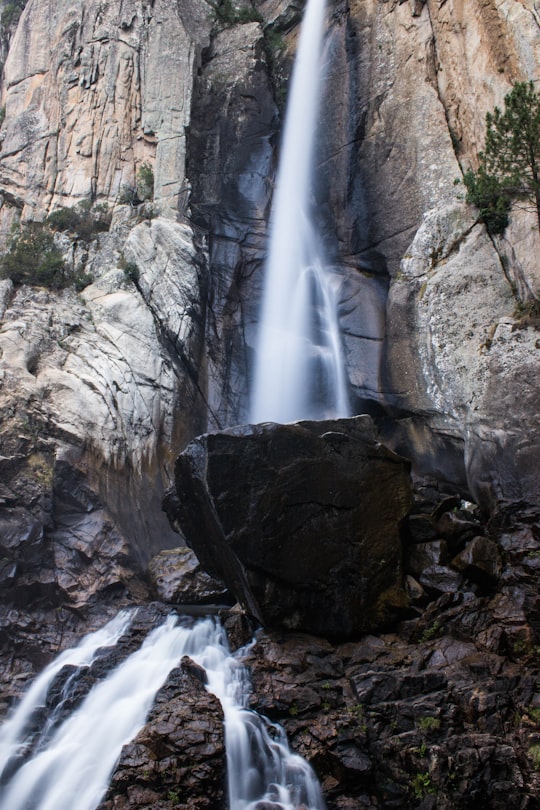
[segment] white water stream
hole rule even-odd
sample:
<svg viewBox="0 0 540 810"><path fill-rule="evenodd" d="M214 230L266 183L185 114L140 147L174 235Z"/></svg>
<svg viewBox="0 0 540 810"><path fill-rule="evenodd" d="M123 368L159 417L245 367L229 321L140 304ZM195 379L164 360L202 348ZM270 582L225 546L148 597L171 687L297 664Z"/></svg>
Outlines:
<svg viewBox="0 0 540 810"><path fill-rule="evenodd" d="M281 157L272 207L269 247L259 329L250 415L250 422L274 421L284 423L308 418L317 419L350 415L345 369L337 311L336 281L325 266L325 255L314 224L311 196L314 171L314 152L320 91L324 75L322 63L325 19L325 0L308 0L293 72L287 110Z"/></svg>
<svg viewBox="0 0 540 810"><path fill-rule="evenodd" d="M98 650L105 647L113 646L126 631L131 621L131 616L127 611L123 611L101 629L84 637L76 647L64 651L35 679L14 712L0 727L0 779L10 760L25 747L28 730L36 710L44 705L48 690L58 673L66 666L82 667L91 665L95 659Z"/></svg>
<svg viewBox="0 0 540 810"><path fill-rule="evenodd" d="M183 655L188 655L207 670L209 690L221 700L224 709L230 810L256 810L259 802L268 802L276 810L324 810L325 806L317 780L310 766L300 757L290 752L283 729L244 707L250 690L246 668L230 655L224 630L215 620L205 619L190 627L179 626L175 617L170 617L163 625L150 633L141 647L92 688L78 707L37 748L33 755L0 788L0 810L95 810L104 796L123 745L133 739L144 724L159 689ZM100 631L84 639L79 646L60 655L33 684L12 715L0 728L5 754L3 768L25 741L25 732L37 707L44 704L48 687L64 665L88 666L94 659L99 646L112 646L127 628L130 618L124 613Z"/></svg>
<svg viewBox="0 0 540 810"><path fill-rule="evenodd" d="M230 810L257 810L261 807L277 810L325 810L325 805L318 781L312 769L304 759L290 751L285 733L282 727L246 708L250 692L250 684L247 670L238 659L230 654L225 633L220 625L207 620L209 627L213 627L209 635L209 642L205 649L192 657L205 668L208 678L208 689L219 698L224 711L229 803Z"/></svg>

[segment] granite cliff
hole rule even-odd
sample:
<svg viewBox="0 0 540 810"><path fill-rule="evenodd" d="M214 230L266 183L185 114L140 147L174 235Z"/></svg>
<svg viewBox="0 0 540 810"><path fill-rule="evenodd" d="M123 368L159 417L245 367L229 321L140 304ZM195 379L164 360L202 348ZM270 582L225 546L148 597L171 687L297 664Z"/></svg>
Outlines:
<svg viewBox="0 0 540 810"><path fill-rule="evenodd" d="M285 0L210 3L205 0L28 0L19 4L0 0L3 121L0 130L0 237L4 253L18 224L41 222L64 206L108 215L108 231L79 235L65 229L54 235L67 267L84 283L58 291L0 280L0 570L3 659L2 676L9 697L57 649L120 604L148 598L147 584L139 578L152 556L179 543L161 508L163 493L173 483L175 457L198 434L245 422L268 220L287 85L304 3ZM373 414L381 440L412 461L415 478L479 504L485 520L516 504L539 505L540 460L538 330L523 314L540 296L540 237L532 213L515 206L504 236L490 236L455 181L474 163L483 142L485 116L518 81L540 78L540 11L535 0L338 0L330 3L327 40L328 75L319 131L318 225L340 280L340 315L355 412ZM526 591L527 619L517 619L532 655L536 623L532 592ZM431 580L414 610L444 597ZM504 641L481 650L516 657L515 644ZM152 172L152 188L139 195L141 169ZM431 546L427 569L449 562ZM430 532L414 541L431 544L442 539Z"/></svg>

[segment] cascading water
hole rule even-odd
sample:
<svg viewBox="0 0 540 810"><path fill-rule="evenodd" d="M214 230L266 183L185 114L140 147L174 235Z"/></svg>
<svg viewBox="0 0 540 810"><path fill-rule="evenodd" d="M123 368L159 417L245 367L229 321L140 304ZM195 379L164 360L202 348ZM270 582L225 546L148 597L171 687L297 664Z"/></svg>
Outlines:
<svg viewBox="0 0 540 810"><path fill-rule="evenodd" d="M325 266L324 252L315 228L312 205L310 201L314 171L314 152L320 89L323 77L322 58L326 0L308 0L295 63L287 108L282 153L272 206L269 251L266 269L251 403L250 422L268 421L287 422L310 418L315 419L347 416L349 412L346 376L337 311L335 280Z"/></svg>
<svg viewBox="0 0 540 810"><path fill-rule="evenodd" d="M13 810L94 810L106 792L111 775L123 745L132 739L144 724L156 693L183 654L189 654L195 642L192 630L176 626L175 619L171 617L160 627L151 632L140 648L110 673L106 679L93 687L81 704L53 733L27 762L18 769L0 792L0 807Z"/></svg>
<svg viewBox="0 0 540 810"><path fill-rule="evenodd" d="M304 759L290 751L284 729L246 707L250 689L247 669L234 657L230 655L225 634L220 625L212 623L213 629L206 649L192 657L205 668L208 679L208 689L219 698L224 712L227 759L229 810L255 810L270 807L274 810L325 810L325 805L317 778L309 765Z"/></svg>
<svg viewBox="0 0 540 810"><path fill-rule="evenodd" d="M325 806L317 780L310 766L300 757L290 752L283 729L245 708L249 687L247 671L229 652L226 636L220 624L212 619L204 619L191 627L179 626L175 617L171 617L160 627L150 633L142 646L93 687L77 708L47 736L33 740L33 754L12 775L5 766L25 744L32 714L45 700L49 686L64 665L87 666L95 659L99 647L114 645L130 623L126 613L100 631L84 639L80 646L64 653L36 680L13 714L0 729L4 754L4 784L0 783L0 807L11 810L95 810L104 796L123 745L135 737L144 724L157 692L183 655L188 655L207 670L208 689L221 700L224 709L229 791L229 810L253 810L270 804L276 810L324 810Z"/></svg>
<svg viewBox="0 0 540 810"><path fill-rule="evenodd" d="M44 704L49 688L57 675L65 666L84 667L92 664L99 650L105 647L114 646L128 628L132 617L127 611L123 611L101 629L84 637L78 645L61 653L34 681L19 704L16 710L0 728L0 780L4 774L10 761L24 750L32 720L38 708Z"/></svg>

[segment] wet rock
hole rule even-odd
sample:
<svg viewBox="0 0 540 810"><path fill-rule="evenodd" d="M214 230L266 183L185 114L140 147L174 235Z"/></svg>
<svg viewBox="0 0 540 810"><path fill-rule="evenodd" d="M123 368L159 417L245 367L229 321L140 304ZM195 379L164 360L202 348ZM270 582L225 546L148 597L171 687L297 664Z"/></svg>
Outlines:
<svg viewBox="0 0 540 810"><path fill-rule="evenodd" d="M463 581L463 577L457 572L446 566L435 564L427 567L423 570L420 576L420 583L426 590L437 593L454 593L458 591Z"/></svg>
<svg viewBox="0 0 540 810"><path fill-rule="evenodd" d="M436 539L437 535L437 532L432 520L428 515L419 514L409 515L407 527L409 539L411 543L426 543Z"/></svg>
<svg viewBox="0 0 540 810"><path fill-rule="evenodd" d="M477 522L465 520L453 512L445 512L437 521L436 528L439 535L447 541L451 549L457 549L479 532L479 526Z"/></svg>
<svg viewBox="0 0 540 810"><path fill-rule="evenodd" d="M538 618L528 573L515 564L505 562L502 578L513 579L513 588L502 588L495 598L469 593L443 594L427 607L422 615L399 626L398 633L364 637L361 641L321 648L319 640L299 635L260 634L248 657L255 687L251 703L285 725L294 748L312 762L323 786L328 809L429 807L459 810L481 807L535 807L540 799L540 783L535 772L534 755L540 740L537 681L540 670L538 655L531 644L530 623ZM298 695L307 684L320 695L321 703L297 702ZM486 642L491 637L498 648L488 649ZM506 526L507 545L512 531ZM332 666L325 672L325 662Z"/></svg>
<svg viewBox="0 0 540 810"><path fill-rule="evenodd" d="M150 561L147 572L152 590L157 597L164 602L175 604L202 604L219 603L227 600L228 592L224 585L204 571L192 550L186 547L162 551Z"/></svg>
<svg viewBox="0 0 540 810"><path fill-rule="evenodd" d="M176 468L176 499L167 503L172 521L178 521L187 540L207 571L222 578L245 608L267 627L298 629L343 638L383 625L405 598L401 586L401 557L400 524L412 502L407 462L370 438L370 418L358 419L278 425L251 426L199 437L178 458Z"/></svg>
<svg viewBox="0 0 540 810"><path fill-rule="evenodd" d="M233 651L248 644L253 638L258 627L257 622L242 609L237 603L230 610L222 611L220 615L221 620L226 631L230 647Z"/></svg>
<svg viewBox="0 0 540 810"><path fill-rule="evenodd" d="M207 692L197 675L193 675L189 666L171 671L166 683L158 693L154 706L144 727L133 741L125 745L114 773L108 795L100 806L100 810L142 810L151 806L189 810L209 810L224 804L225 770L225 752L223 734L223 715L218 699Z"/></svg>
<svg viewBox="0 0 540 810"><path fill-rule="evenodd" d="M468 579L481 585L489 586L497 582L502 570L502 563L499 551L495 543L484 537L475 537L458 556L452 560L452 567L459 571Z"/></svg>
<svg viewBox="0 0 540 810"><path fill-rule="evenodd" d="M439 565L447 560L447 545L445 541L441 540L436 541L418 544L408 548L406 555L406 567L407 571L417 578L429 567L435 565Z"/></svg>
<svg viewBox="0 0 540 810"><path fill-rule="evenodd" d="M405 588L408 596L411 602L414 603L420 601L424 598L426 594L423 588L417 580L412 576L408 574L405 578Z"/></svg>

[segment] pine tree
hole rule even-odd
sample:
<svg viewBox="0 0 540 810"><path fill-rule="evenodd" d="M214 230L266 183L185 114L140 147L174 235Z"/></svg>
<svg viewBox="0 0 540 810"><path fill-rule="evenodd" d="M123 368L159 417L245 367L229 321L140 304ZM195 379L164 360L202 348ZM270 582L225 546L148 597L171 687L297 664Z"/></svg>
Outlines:
<svg viewBox="0 0 540 810"><path fill-rule="evenodd" d="M468 192L466 200L477 206L490 233L502 233L507 225L510 207L512 199L520 199L532 202L536 211L540 231L540 96L536 93L532 82L524 82L516 84L504 100L504 112L497 108L486 116L486 131L485 150L478 154L479 168L477 172L470 170L465 173L464 180Z"/></svg>

